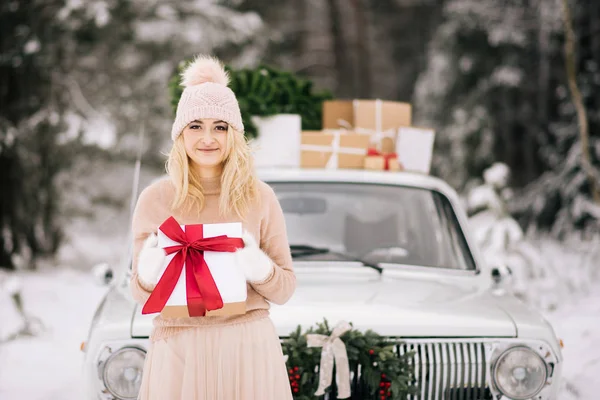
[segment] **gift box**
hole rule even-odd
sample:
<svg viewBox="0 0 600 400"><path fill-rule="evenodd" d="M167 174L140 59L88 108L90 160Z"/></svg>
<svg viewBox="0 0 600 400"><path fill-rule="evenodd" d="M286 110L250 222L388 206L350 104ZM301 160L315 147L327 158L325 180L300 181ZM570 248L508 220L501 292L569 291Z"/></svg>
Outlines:
<svg viewBox="0 0 600 400"><path fill-rule="evenodd" d="M398 136L396 144L396 152L406 171L419 172L429 174L431 166L435 136L435 132L433 129L413 127L400 127L398 130Z"/></svg>
<svg viewBox="0 0 600 400"><path fill-rule="evenodd" d="M385 166L386 162L385 158L382 156L367 156L365 159L364 165L364 169L369 170L385 170Z"/></svg>
<svg viewBox="0 0 600 400"><path fill-rule="evenodd" d="M358 134L351 131L303 131L301 137L301 143L300 147L301 155L301 168L321 168L362 169L369 144L370 139L368 135Z"/></svg>
<svg viewBox="0 0 600 400"><path fill-rule="evenodd" d="M352 100L328 100L323 102L322 111L322 129L327 130L337 130L341 128L349 128L353 123L354 117L353 104Z"/></svg>
<svg viewBox="0 0 600 400"><path fill-rule="evenodd" d="M388 160L388 170L397 172L400 171L404 171L404 167L397 157Z"/></svg>
<svg viewBox="0 0 600 400"><path fill-rule="evenodd" d="M247 283L241 268L236 264L235 251L244 247L242 236L242 224L238 222L233 223L181 225L171 216L158 229L158 246L164 249L167 255L161 273L161 277L142 310L143 314L160 313L167 317L193 317L242 314L246 313Z"/></svg>
<svg viewBox="0 0 600 400"><path fill-rule="evenodd" d="M298 148L300 144L301 122L301 116L296 114L278 114L273 116L263 117L253 116L252 120L257 127L258 133L258 137L248 141L254 158L254 165L257 167L272 167L297 168L300 164Z"/></svg>
<svg viewBox="0 0 600 400"><path fill-rule="evenodd" d="M323 129L350 129L357 133L371 135L371 144L383 153L394 153L397 130L400 126L410 126L412 122L412 106L408 103L376 99L372 100L358 100L342 100L324 101L323 106Z"/></svg>
<svg viewBox="0 0 600 400"><path fill-rule="evenodd" d="M383 154L376 149L370 148L367 153L364 164L364 168L368 170L375 170L398 171L403 171L403 166L399 161L396 154L394 153Z"/></svg>

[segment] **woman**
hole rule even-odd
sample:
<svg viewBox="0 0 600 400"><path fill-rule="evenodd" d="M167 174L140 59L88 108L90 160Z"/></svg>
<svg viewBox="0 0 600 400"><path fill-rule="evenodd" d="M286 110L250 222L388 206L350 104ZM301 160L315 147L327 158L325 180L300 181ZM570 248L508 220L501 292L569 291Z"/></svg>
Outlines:
<svg viewBox="0 0 600 400"><path fill-rule="evenodd" d="M210 57L199 57L182 73L182 84L185 88L179 102L171 134L174 143L167 164L168 177L152 184L141 192L133 217L134 257L131 289L135 300L144 305L158 281L165 254L157 245L156 229L171 215L181 225L235 222L242 221L244 248L236 251L235 256L247 280L246 314L241 315L170 318L159 315L155 319L138 399L225 400L246 399L275 400L292 399L291 391L279 339L268 314L269 302L282 305L292 296L296 284L282 210L272 189L254 175L250 151L245 139L239 105L233 92L227 87L228 77L220 62Z"/></svg>

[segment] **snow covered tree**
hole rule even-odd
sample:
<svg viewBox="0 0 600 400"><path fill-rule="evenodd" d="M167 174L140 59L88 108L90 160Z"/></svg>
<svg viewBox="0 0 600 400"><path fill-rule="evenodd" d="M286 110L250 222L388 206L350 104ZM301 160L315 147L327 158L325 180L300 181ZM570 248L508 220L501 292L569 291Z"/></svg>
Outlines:
<svg viewBox="0 0 600 400"><path fill-rule="evenodd" d="M495 162L505 162L513 172L511 182L518 190L509 207L523 226L531 226L559 233L569 230L595 226L600 210L594 205L591 175L585 167L576 111L568 84L565 63L563 18L560 1L520 0L489 1L471 0L449 0L444 7L444 21L431 43L427 68L419 79L414 100L417 124L433 126L438 131L433 171L461 190L471 180ZM599 86L600 46L600 4L589 0L572 1L574 13L577 82L583 95L583 101L588 111L589 134L590 168L598 170L600 146Z"/></svg>
<svg viewBox="0 0 600 400"><path fill-rule="evenodd" d="M169 103L167 84L180 61L200 53L217 53L234 47L236 56L226 61L254 62L260 57L264 27L261 19L256 13L236 11L217 0L197 0L181 2L166 2L139 0L94 0L96 7L91 7L89 2L70 2L61 15L65 23L77 30L81 18L86 15L93 16L93 22L84 33L78 32L77 36L87 39L76 44L78 57L71 60L69 67L72 88L77 97L76 105L83 116L84 140L125 156L131 157L137 153L139 131L143 125L145 129L146 162L157 165L165 163L160 153L168 145L170 125L173 117Z"/></svg>
<svg viewBox="0 0 600 400"><path fill-rule="evenodd" d="M550 97L550 122L548 126L549 134L539 152L549 168L541 177L527 186L521 195L516 197L511 208L524 226L544 230L549 230L553 235L561 237L575 230L598 233L600 229L600 205L598 201L598 189L600 185L600 13L600 4L592 0L578 0L573 2L568 2L570 15L564 15L566 23L570 18L574 31L573 76L576 80L577 90L581 92L581 106L585 108L584 122L578 119L576 104L577 98L568 82L568 69L565 62L565 49L566 39L563 33L552 38L551 45L556 58L560 60L556 78L555 89ZM582 123L588 126L589 135L586 147L580 134L580 127ZM584 154L584 146L589 154L589 165Z"/></svg>
<svg viewBox="0 0 600 400"><path fill-rule="evenodd" d="M167 134L172 118L167 87L168 79L180 60L198 53L211 52L229 45L243 47L238 56L258 57L250 53L258 47L252 40L260 36L262 21L255 13L234 11L217 0L201 0L168 3L153 1L102 0L76 1L58 0L22 2L13 0L0 4L0 22L3 32L0 42L0 164L8 173L2 176L2 199L0 203L0 266L14 269L15 263L33 268L36 257L53 254L60 245L62 218L59 178L75 158L88 156L97 149L130 157L137 152L139 127L145 126L150 139L145 141L160 166L158 147L170 140Z"/></svg>
<svg viewBox="0 0 600 400"><path fill-rule="evenodd" d="M0 24L5 32L0 43L0 163L3 167L2 194L0 213L0 228L4 232L0 237L0 267L13 268L19 255L25 267L32 266L37 256L54 253L58 247L61 237L60 224L58 218L59 198L55 184L58 174L67 167L70 159L65 153L71 144L63 135L67 125L64 117L68 100L58 78L63 72L61 68L62 47L65 43L62 28L54 21L54 15L63 5L63 1L35 1L27 3L16 1L2 3L0 11Z"/></svg>
<svg viewBox="0 0 600 400"><path fill-rule="evenodd" d="M438 130L436 154L441 155L434 159L434 170L458 188L464 187L470 177L480 176L483 170L496 161L506 162L513 171L520 171L513 178L513 184L522 185L537 177L543 168L537 153L539 143L535 110L538 82L535 78L538 67L537 35L540 9L553 6L548 3L539 5L519 0L492 1L468 0L450 0L445 5L443 15L444 19L431 43L427 68L418 81L414 99L417 123L434 127ZM548 29L555 29L550 23Z"/></svg>

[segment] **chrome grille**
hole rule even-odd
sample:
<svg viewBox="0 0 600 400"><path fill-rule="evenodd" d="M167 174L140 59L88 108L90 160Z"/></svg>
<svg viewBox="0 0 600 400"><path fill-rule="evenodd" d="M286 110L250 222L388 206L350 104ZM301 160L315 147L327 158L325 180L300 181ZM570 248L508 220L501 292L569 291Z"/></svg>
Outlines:
<svg viewBox="0 0 600 400"><path fill-rule="evenodd" d="M410 396L411 400L486 400L491 398L487 376L486 349L483 342L473 341L458 341L434 339L430 340L422 339L404 339L398 346L398 354L403 355L413 351L414 355L408 361L414 368L414 378L413 385L418 385L419 391L418 395Z"/></svg>

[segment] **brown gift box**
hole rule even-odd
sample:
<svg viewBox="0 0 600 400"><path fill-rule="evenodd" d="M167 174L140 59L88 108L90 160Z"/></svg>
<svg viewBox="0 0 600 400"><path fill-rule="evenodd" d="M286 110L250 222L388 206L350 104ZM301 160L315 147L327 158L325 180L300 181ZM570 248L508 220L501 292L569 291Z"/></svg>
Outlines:
<svg viewBox="0 0 600 400"><path fill-rule="evenodd" d="M371 170L386 170L385 165L386 161L384 156L366 156L364 164L364 169ZM388 161L388 167L387 171L402 171L403 167L397 158L390 158Z"/></svg>
<svg viewBox="0 0 600 400"><path fill-rule="evenodd" d="M352 169L362 169L364 166L364 161L369 145L370 139L368 135L361 134L357 134L351 131L303 131L301 135L301 159L300 163L302 168L329 168Z"/></svg>
<svg viewBox="0 0 600 400"><path fill-rule="evenodd" d="M364 165L364 169L371 170L384 170L385 166L385 158L382 156L368 156L365 158Z"/></svg>
<svg viewBox="0 0 600 400"><path fill-rule="evenodd" d="M391 171L402 171L405 169L404 168L401 162L396 158L392 159L390 159L388 163L388 170Z"/></svg>
<svg viewBox="0 0 600 400"><path fill-rule="evenodd" d="M330 100L323 102L322 111L322 128L325 130L336 130L341 128L339 127L349 128L345 126L339 122L343 121L352 126L354 117L353 104L352 100Z"/></svg>
<svg viewBox="0 0 600 400"><path fill-rule="evenodd" d="M412 109L411 104L401 102L377 100L353 100L353 125L356 130L370 130L375 132L379 130L383 132L392 130L396 130L401 126L410 126L412 121Z"/></svg>
<svg viewBox="0 0 600 400"><path fill-rule="evenodd" d="M399 126L410 126L412 121L412 106L408 103L379 100L375 100L340 100L324 101L323 106L323 114L322 119L323 129L337 129L341 128L352 129L357 133L371 134L371 143L384 153L389 153L395 151L395 140Z"/></svg>

